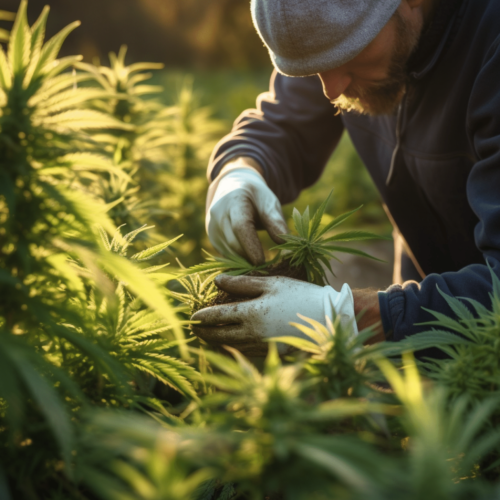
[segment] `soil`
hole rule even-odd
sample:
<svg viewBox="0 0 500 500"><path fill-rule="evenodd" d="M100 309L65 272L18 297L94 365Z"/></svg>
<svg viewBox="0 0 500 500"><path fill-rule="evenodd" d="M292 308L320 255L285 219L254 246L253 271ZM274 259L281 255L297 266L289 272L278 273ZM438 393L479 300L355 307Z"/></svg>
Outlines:
<svg viewBox="0 0 500 500"><path fill-rule="evenodd" d="M278 276L287 277L303 281L307 281L307 272L303 266L291 266L289 260L283 260L265 269L267 274L263 274L260 272L253 272L246 275L248 276L267 277ZM221 290L220 289L215 297L207 306L212 306L238 302L242 302L253 299L251 297L243 297L229 294Z"/></svg>

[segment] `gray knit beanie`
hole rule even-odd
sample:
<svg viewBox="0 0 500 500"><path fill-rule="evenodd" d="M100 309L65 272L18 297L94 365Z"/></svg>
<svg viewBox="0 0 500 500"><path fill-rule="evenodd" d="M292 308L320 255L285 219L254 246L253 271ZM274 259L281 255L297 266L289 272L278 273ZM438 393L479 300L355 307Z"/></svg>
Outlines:
<svg viewBox="0 0 500 500"><path fill-rule="evenodd" d="M357 56L378 34L389 20L400 4L402 0L251 0L251 10L255 27L268 49L274 65L279 72L289 76L307 76L338 67Z"/></svg>

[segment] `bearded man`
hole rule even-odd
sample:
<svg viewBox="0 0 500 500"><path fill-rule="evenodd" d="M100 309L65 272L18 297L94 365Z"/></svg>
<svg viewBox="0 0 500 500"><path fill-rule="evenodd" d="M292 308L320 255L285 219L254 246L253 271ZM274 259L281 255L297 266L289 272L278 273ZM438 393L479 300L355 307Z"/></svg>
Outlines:
<svg viewBox="0 0 500 500"><path fill-rule="evenodd" d="M216 146L209 168L210 187L207 208L207 230L214 247L223 254L239 253L257 265L265 259L255 229L262 226L277 243L287 230L280 204L290 202L317 180L345 129L381 194L405 251L397 257L402 279L385 291L351 290L347 283L340 291L284 278L218 277L217 285L228 292L254 297L251 301L207 308L194 315L196 334L210 342L232 345L251 355L260 353L266 337L301 334L288 323L297 320L296 312L324 323L326 317L338 316L356 330L381 323L375 340L400 340L425 329L419 324L432 319L426 309L452 314L441 293L475 300L489 308L491 285L490 268L500 276L500 2L493 0L252 0L252 14L257 30L269 50L275 69L270 92L259 96L257 109L244 112L235 123L233 131Z"/></svg>

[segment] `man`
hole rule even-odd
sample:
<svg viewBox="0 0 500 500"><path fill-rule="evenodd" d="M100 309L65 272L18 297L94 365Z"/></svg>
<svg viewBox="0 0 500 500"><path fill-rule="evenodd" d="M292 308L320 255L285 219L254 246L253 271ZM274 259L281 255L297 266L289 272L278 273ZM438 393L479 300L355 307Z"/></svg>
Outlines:
<svg viewBox="0 0 500 500"><path fill-rule="evenodd" d="M299 313L325 323L325 316L340 314L343 322L352 322L361 311L366 311L356 326L362 328L381 323L376 339L400 340L427 328L420 324L432 318L426 309L452 314L440 292L453 296L474 299L488 307L491 284L489 266L500 276L500 2L489 0L252 0L252 17L278 72L273 77L270 93L260 96L257 110L248 110L236 121L232 132L218 144L211 161L207 227L211 241L220 252L242 254L256 264L264 258L254 227L263 226L277 243L287 230L279 205L293 200L301 190L316 181L345 128L379 190L407 252L401 256L402 280L412 280L379 293L368 290L352 290L345 284L340 292L283 278L219 277L219 288L256 298L247 302L204 309L192 317L200 322L194 331L206 341L237 346L253 354L266 337L301 334L287 324Z"/></svg>

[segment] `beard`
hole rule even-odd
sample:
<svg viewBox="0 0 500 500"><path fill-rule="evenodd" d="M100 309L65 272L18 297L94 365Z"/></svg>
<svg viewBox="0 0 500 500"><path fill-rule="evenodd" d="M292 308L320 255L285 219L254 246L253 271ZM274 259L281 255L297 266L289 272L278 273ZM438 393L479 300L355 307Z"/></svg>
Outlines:
<svg viewBox="0 0 500 500"><path fill-rule="evenodd" d="M395 48L390 65L387 78L383 81L366 87L351 85L347 92L331 102L338 108L339 113L353 111L363 114L374 116L392 114L404 96L409 78L408 61L418 45L421 30L416 30L405 21L397 10L393 17L396 27L396 37Z"/></svg>

